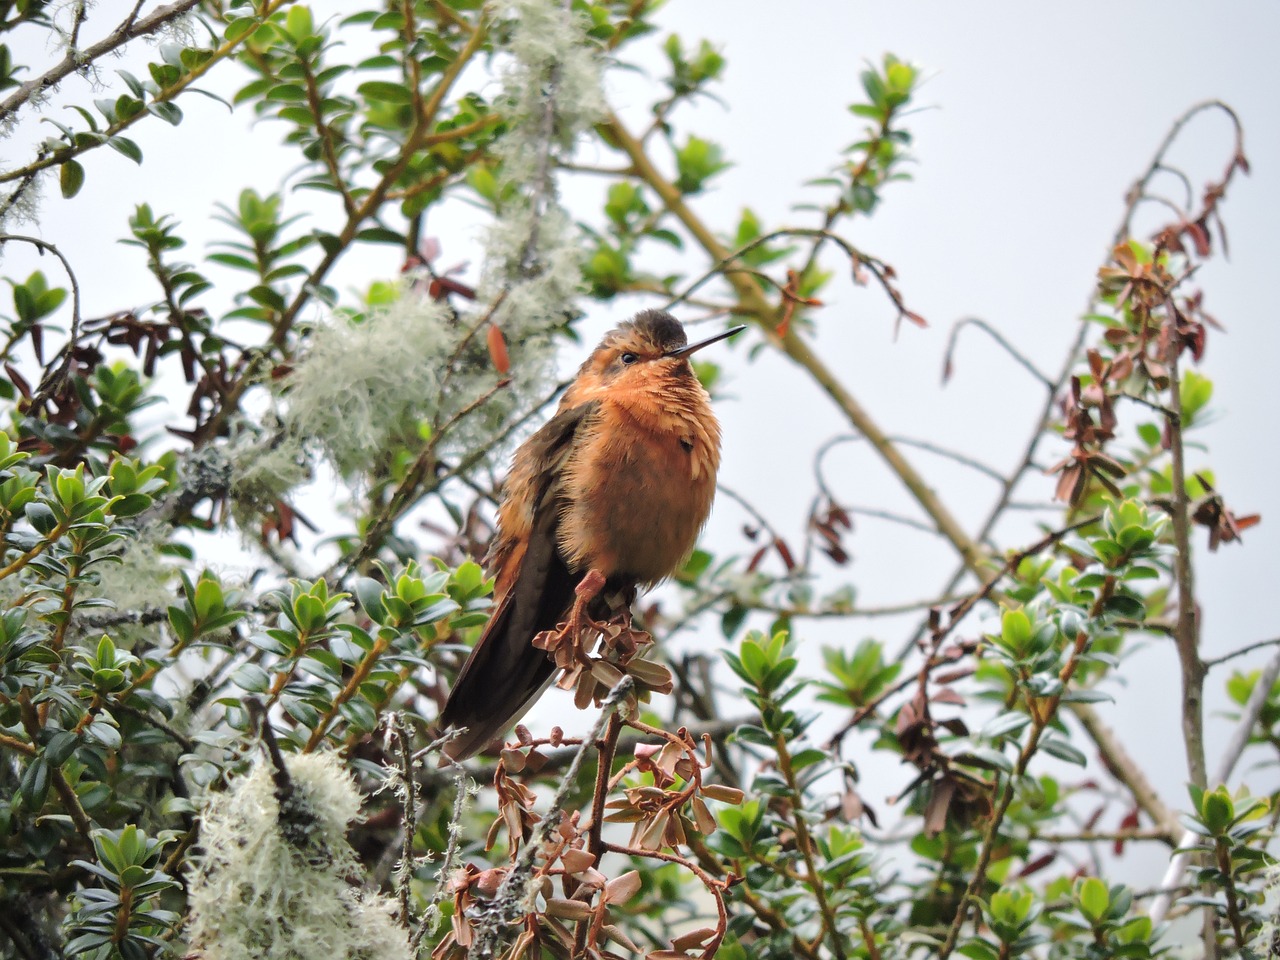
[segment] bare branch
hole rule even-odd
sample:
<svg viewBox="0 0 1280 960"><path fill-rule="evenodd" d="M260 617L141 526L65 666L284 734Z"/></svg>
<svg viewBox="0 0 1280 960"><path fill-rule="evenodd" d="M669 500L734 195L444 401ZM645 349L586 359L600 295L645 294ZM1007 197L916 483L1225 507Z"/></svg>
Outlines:
<svg viewBox="0 0 1280 960"><path fill-rule="evenodd" d="M1273 646L1280 645L1280 637L1254 642L1229 653L1213 659L1205 661L1203 665L1206 671L1257 650Z"/></svg>
<svg viewBox="0 0 1280 960"><path fill-rule="evenodd" d="M1180 390L1179 361L1176 348L1168 363L1170 407L1168 415L1173 500L1172 523L1175 549L1174 570L1177 587L1177 621L1174 637L1180 663L1182 680L1182 722L1189 776L1192 783L1203 788L1206 784L1203 720L1203 687L1206 668L1199 654L1200 632L1196 604L1190 540L1190 501L1186 485L1182 430L1183 423Z"/></svg>
<svg viewBox="0 0 1280 960"><path fill-rule="evenodd" d="M142 20L136 20L137 7L109 34L100 41L82 50L74 49L74 43L69 46L63 59L44 73L24 83L0 104L0 119L5 118L29 101L36 92L49 90L66 77L134 39L152 34L170 22L182 16L199 5L200 0L177 0L177 2L158 8Z"/></svg>
<svg viewBox="0 0 1280 960"><path fill-rule="evenodd" d="M976 317L967 317L958 321L952 328L944 354L944 363L942 379L944 384L950 380L953 370L954 354L961 331L968 326L974 326L986 333L1052 394L1056 393L1057 384L1041 371L1022 353L1013 346L1004 335L984 320Z"/></svg>

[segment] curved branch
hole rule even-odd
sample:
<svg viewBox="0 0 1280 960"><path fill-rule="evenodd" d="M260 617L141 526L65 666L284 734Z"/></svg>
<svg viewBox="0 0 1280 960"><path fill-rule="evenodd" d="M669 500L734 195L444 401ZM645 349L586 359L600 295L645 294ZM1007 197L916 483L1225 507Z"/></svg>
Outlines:
<svg viewBox="0 0 1280 960"><path fill-rule="evenodd" d="M1223 655L1204 662L1206 671L1234 659L1259 649L1280 645L1280 637L1274 637L1269 639L1255 642Z"/></svg>
<svg viewBox="0 0 1280 960"><path fill-rule="evenodd" d="M1053 394L1057 392L1057 384L1041 371L1023 354L1014 347L1002 334L983 319L976 317L967 317L958 321L953 325L944 354L944 366L942 382L947 383L952 376L954 351L957 345L960 332L967 326L974 326L986 333L999 345L1020 365Z"/></svg>

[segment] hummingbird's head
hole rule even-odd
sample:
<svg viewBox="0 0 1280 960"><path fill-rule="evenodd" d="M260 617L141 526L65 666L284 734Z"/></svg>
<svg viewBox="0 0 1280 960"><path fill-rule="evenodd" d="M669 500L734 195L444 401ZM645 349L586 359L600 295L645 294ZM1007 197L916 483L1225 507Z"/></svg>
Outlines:
<svg viewBox="0 0 1280 960"><path fill-rule="evenodd" d="M647 379L693 376L688 359L694 352L745 329L743 324L690 345L682 324L667 312L656 310L645 310L620 325L606 335L579 372L579 378L589 377L603 385L638 383Z"/></svg>

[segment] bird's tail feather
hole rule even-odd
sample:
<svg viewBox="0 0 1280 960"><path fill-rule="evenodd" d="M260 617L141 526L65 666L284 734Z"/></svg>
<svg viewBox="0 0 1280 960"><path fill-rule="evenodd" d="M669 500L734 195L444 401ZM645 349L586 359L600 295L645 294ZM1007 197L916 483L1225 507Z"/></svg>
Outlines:
<svg viewBox="0 0 1280 960"><path fill-rule="evenodd" d="M550 682L556 668L546 652L533 646L532 640L541 631L554 629L572 603L576 581L556 554L537 577L526 577L525 570L497 607L460 672L439 720L441 727L467 727L467 732L445 744L444 752L456 762L472 756L515 723Z"/></svg>

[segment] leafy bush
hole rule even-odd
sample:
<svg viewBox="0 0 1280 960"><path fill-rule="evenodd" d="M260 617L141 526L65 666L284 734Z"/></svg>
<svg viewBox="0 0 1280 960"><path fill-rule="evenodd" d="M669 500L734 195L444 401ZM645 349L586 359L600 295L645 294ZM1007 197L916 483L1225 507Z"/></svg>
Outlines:
<svg viewBox="0 0 1280 960"><path fill-rule="evenodd" d="M682 105L712 95L726 60L713 44L655 35L652 2L407 2L348 9L328 22L294 0L180 2L129 16L89 43L90 6L26 0L4 8L0 42L0 121L53 127L0 175L0 243L50 253L50 270L8 277L0 446L0 940L20 958L505 956L794 957L1156 957L1199 935L1207 955L1269 956L1278 922L1270 854L1275 792L1226 790L1245 743L1280 744L1280 661L1227 681L1239 735L1224 757L1205 757L1203 699L1212 667L1201 655L1191 537L1204 526L1210 550L1235 541L1259 518L1236 512L1210 472L1188 465L1188 435L1206 419L1214 384L1197 369L1216 326L1192 280L1219 248L1224 197L1247 163L1237 134L1224 175L1154 236L1129 236L1134 207L1153 196L1173 135L1127 197L1124 224L1059 377L1047 376L995 335L1047 387L1043 414L1015 471L994 473L954 446L888 436L812 343L836 271L885 295L899 321L924 325L892 267L848 238L906 179L919 70L893 55L866 69L852 114L865 129L816 184L826 199L791 225L768 223L747 207L731 224L706 221L696 203L733 159L675 119ZM884 461L956 560L950 583L907 608L920 626L899 651L879 636L830 648L813 676L795 653L812 617L848 622L887 611L859 596L848 573L855 515L902 516L843 503L822 462L839 437L815 444L815 498L798 541L749 503L748 544L705 543L674 577L680 612L648 603L598 647L579 651L566 684L600 705L539 736L520 726L505 749L478 764L489 787L436 762L443 691L486 617L492 587L476 562L490 534L495 471L556 395L556 351L578 331L581 302L628 299L745 319L753 355L784 354ZM103 145L136 162L166 123L195 150L209 147L182 109L213 75L238 84L233 105L262 119L297 159L287 193L251 185L212 206L220 239L194 253L175 218L139 201L123 241L154 282L153 302L85 317L74 266L51 240L18 232L39 219L38 185L56 172L65 199L99 176ZM1096 708L1125 680L1127 654L1153 634L1178 656L1190 803L1160 796ZM1000 496L973 536L902 452L913 445L995 476ZM644 130L622 121L602 93L601 75L647 44L659 44L666 65ZM427 218L461 201L487 231L478 270L445 269ZM1000 542L995 532L1044 456L1059 499L1034 543ZM1168 847L1169 873L1153 891L1112 882L1105 852L1139 842ZM396 251L404 270L343 295L332 278L341 257L376 246ZM859 777L864 747L905 764L895 810L876 809ZM648 644L715 617L729 645L722 659ZM604 177L598 212L579 223L560 200L570 178ZM102 88L55 120L46 92L88 70ZM143 75L115 69L108 57L162 31ZM675 249L689 272L659 276L660 253ZM254 575L236 577L225 557L242 549ZM302 189L328 200L303 217ZM721 371L708 360L696 372L713 388Z"/></svg>

